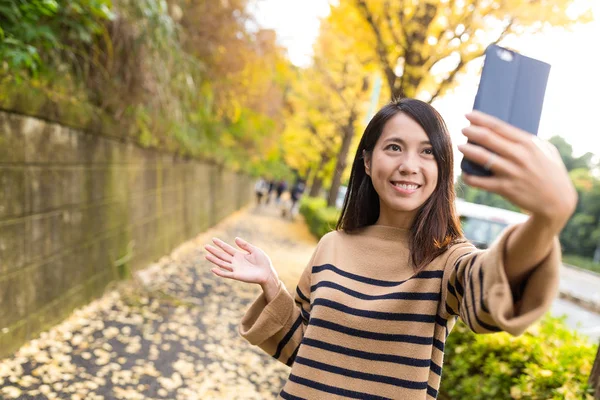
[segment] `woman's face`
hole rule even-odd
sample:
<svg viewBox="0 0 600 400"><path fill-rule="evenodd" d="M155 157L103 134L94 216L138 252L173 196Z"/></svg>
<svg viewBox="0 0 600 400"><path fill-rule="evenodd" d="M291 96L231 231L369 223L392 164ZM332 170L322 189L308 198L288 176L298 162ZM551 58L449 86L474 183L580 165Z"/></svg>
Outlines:
<svg viewBox="0 0 600 400"><path fill-rule="evenodd" d="M433 148L426 133L418 123L402 112L392 117L384 126L382 133L371 154L365 154L365 168L380 199L380 215L377 224L409 228L418 210L432 194L436 187L438 176L438 168L433 153Z"/></svg>

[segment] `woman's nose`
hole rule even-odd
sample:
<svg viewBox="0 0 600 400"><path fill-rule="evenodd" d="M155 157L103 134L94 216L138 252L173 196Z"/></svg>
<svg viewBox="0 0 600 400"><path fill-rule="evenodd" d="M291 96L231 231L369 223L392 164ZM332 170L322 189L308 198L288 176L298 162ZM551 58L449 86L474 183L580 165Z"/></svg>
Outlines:
<svg viewBox="0 0 600 400"><path fill-rule="evenodd" d="M407 152L404 157L401 158L400 163L398 169L401 174L407 175L416 173L418 170L418 157Z"/></svg>

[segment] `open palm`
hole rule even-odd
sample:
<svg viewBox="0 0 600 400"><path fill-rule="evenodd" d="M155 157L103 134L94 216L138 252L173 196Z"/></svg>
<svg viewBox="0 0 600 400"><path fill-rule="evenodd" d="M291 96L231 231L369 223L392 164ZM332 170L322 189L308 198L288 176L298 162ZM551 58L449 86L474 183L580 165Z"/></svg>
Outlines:
<svg viewBox="0 0 600 400"><path fill-rule="evenodd" d="M239 250L217 238L213 238L214 246L206 244L205 248L209 253L204 257L218 267L211 269L213 273L221 277L228 278L249 283L264 284L277 275L273 267L270 259L264 251L259 248L248 243L240 238L236 238L235 242L241 250Z"/></svg>

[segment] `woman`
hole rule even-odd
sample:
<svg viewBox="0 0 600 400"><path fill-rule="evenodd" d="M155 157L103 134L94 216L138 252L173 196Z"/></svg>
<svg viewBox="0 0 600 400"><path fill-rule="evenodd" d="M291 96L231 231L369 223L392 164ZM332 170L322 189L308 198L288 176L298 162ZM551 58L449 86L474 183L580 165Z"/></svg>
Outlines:
<svg viewBox="0 0 600 400"><path fill-rule="evenodd" d="M491 170L492 177L463 176L466 184L503 195L514 204L530 213L529 221L509 227L488 250L478 250L464 240L454 206L453 161L450 137L441 116L428 104L412 99L404 99L386 106L375 115L364 132L353 163L347 194L337 229L322 237L292 297L280 282L268 256L260 249L238 238L239 250L215 238L213 246L207 245L207 259L217 266L211 270L218 276L261 285L263 292L246 313L240 327L241 336L292 368L289 379L279 396L285 399L357 398L362 399L435 399L440 385L445 341L458 316L476 333L505 331L518 336L548 309L557 291L560 250L557 236L574 210L576 193L557 151L533 136L479 111L466 115L471 125L463 130L464 136L486 148L468 144L458 146L465 157Z"/></svg>

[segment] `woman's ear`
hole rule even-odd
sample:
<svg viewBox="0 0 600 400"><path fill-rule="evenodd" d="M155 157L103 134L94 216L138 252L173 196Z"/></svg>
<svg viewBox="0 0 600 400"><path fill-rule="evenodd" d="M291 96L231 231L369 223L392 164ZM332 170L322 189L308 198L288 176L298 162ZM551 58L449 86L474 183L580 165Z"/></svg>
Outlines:
<svg viewBox="0 0 600 400"><path fill-rule="evenodd" d="M369 176L371 176L371 159L370 154L372 153L365 151L367 150L363 150L362 155L363 160L366 174Z"/></svg>

